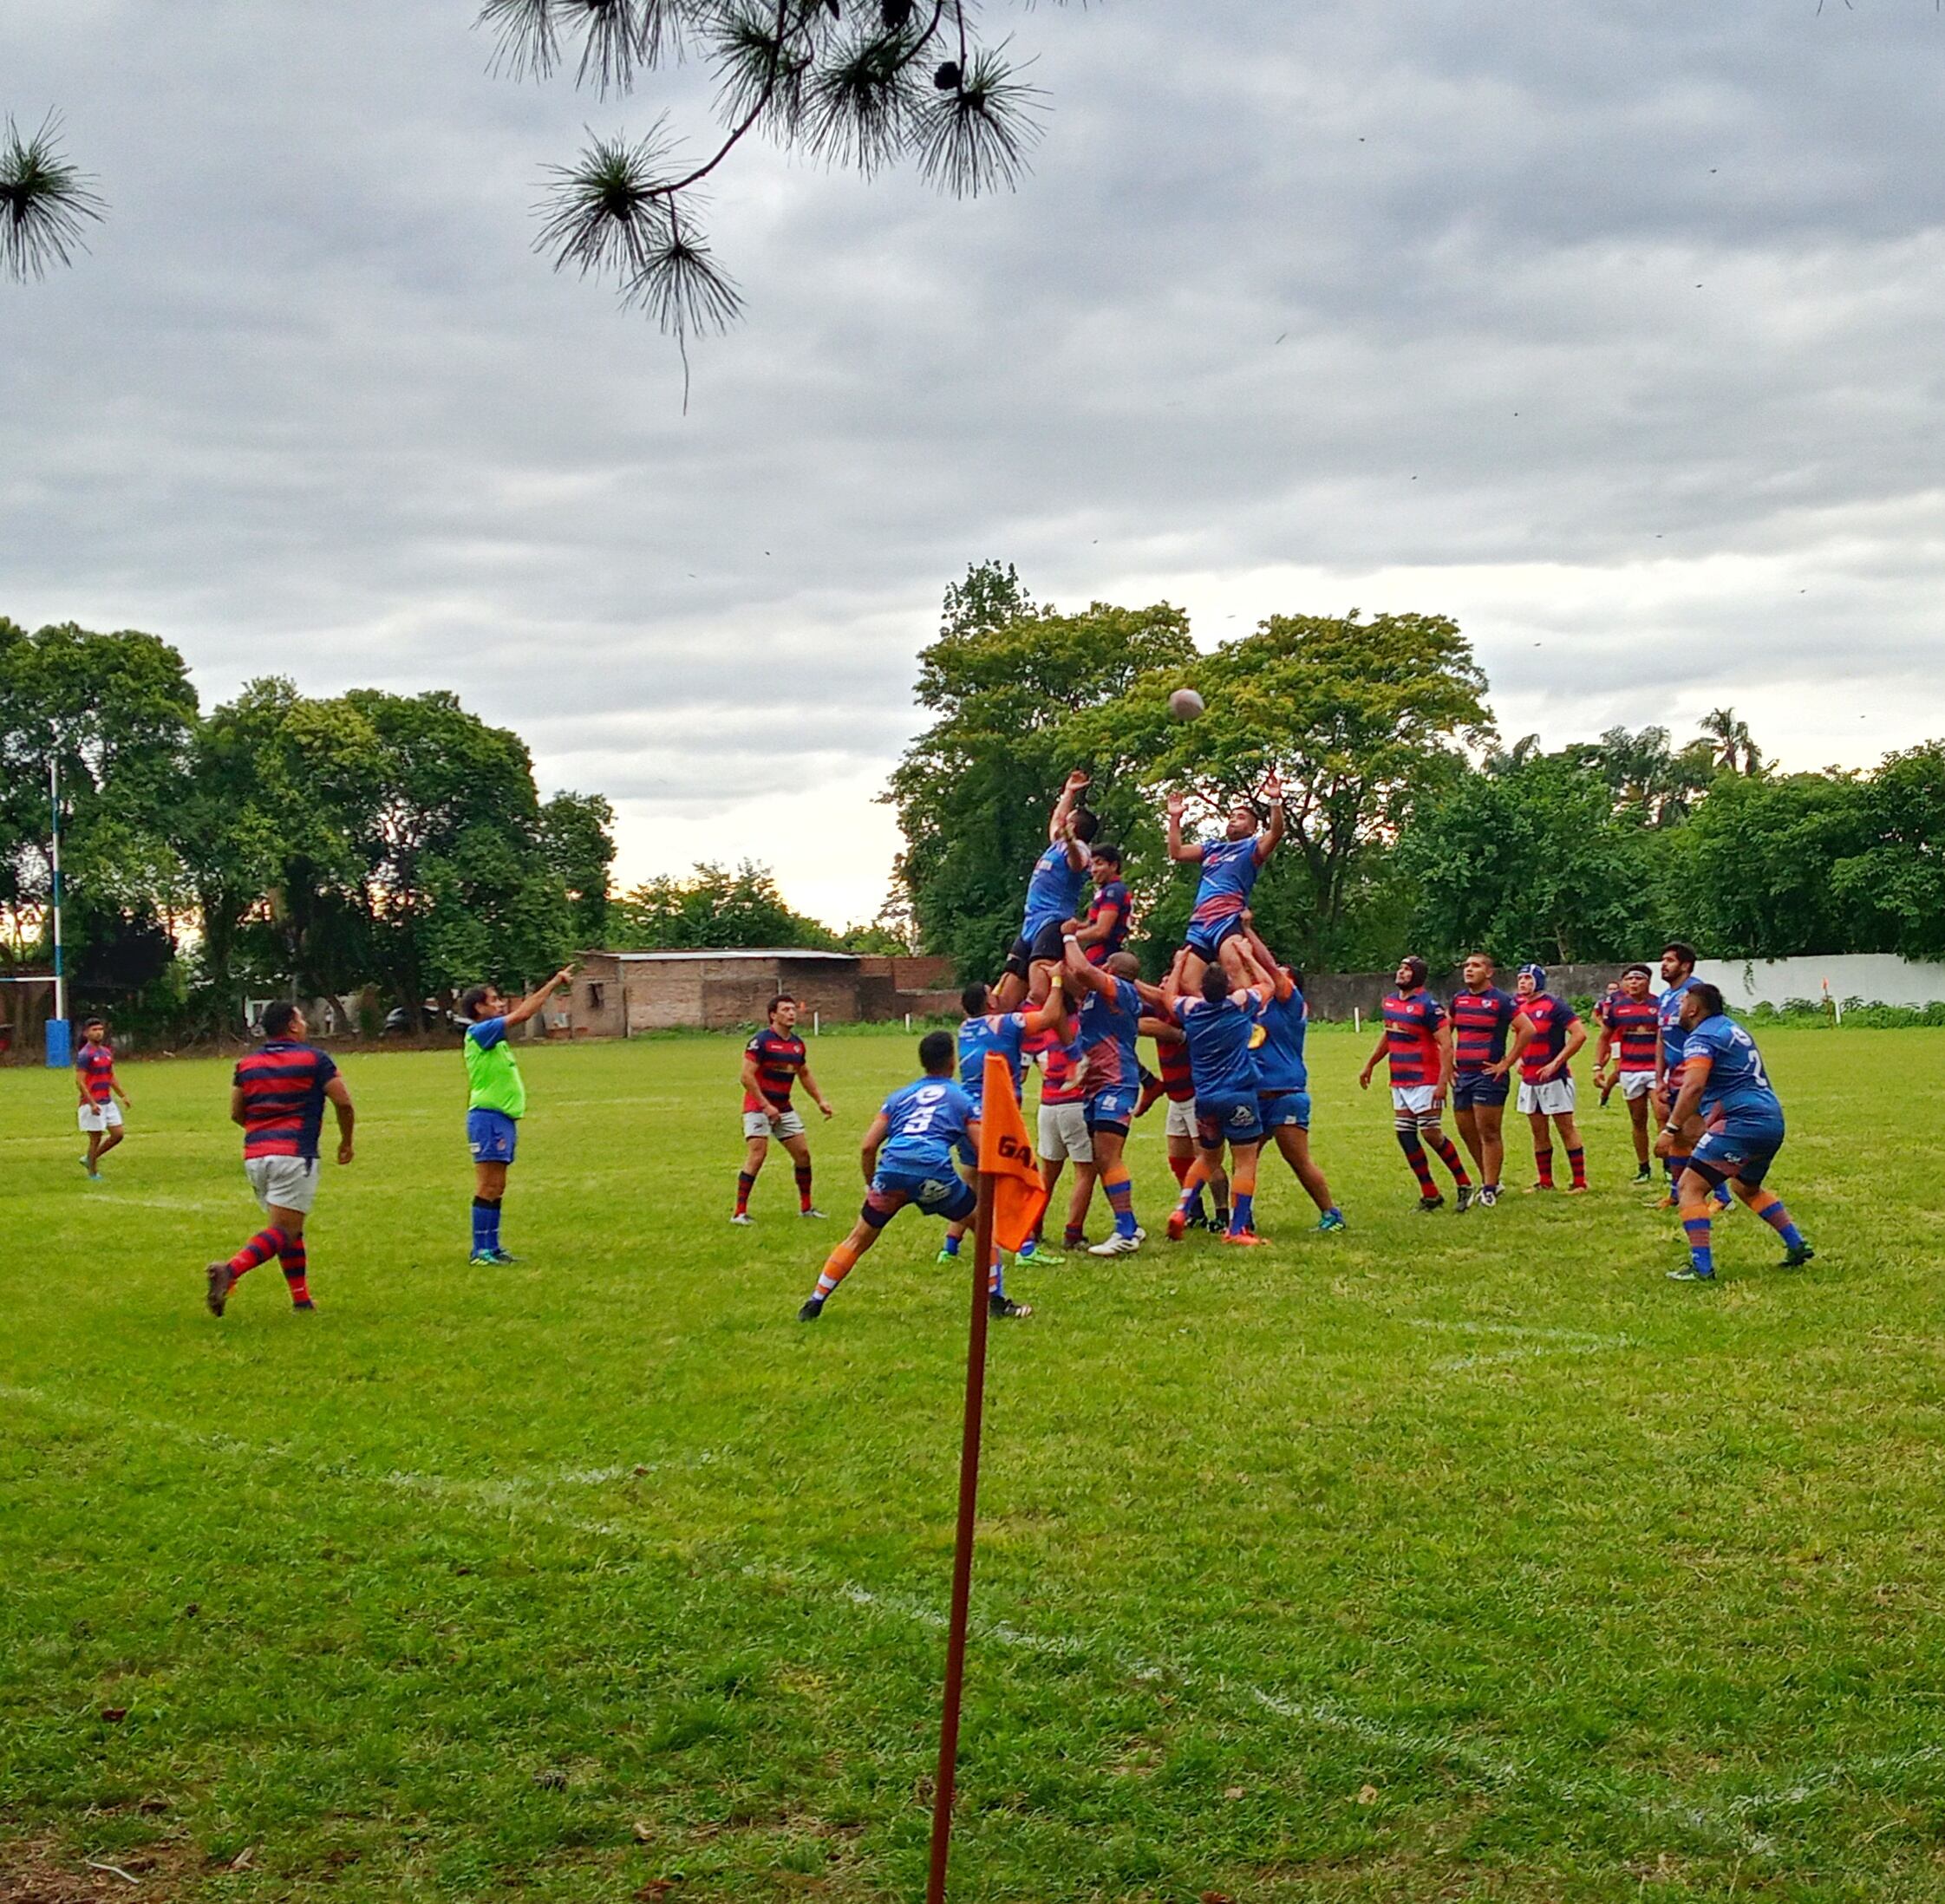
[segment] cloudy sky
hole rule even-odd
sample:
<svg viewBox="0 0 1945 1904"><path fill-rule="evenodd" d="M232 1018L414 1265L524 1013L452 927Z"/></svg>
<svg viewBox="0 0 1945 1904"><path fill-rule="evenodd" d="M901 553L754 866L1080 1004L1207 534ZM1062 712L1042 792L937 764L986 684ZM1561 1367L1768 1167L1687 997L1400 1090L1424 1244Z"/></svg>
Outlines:
<svg viewBox="0 0 1945 1904"><path fill-rule="evenodd" d="M1787 766L1858 763L1945 730L1945 20L1928 0L1635 0L1592 6L1541 0L1121 0L1020 9L1011 25L1054 108L1035 171L1016 196L965 205L900 177L870 184L758 153L725 172L711 234L749 301L734 334L695 348L689 414L673 347L597 285L554 277L529 251L538 175L595 128L642 132L662 109L702 142L708 102L691 69L619 101L490 77L472 0L336 0L327 9L227 0L66 0L0 12L0 113L64 113L69 152L98 176L114 212L76 269L35 287L0 286L0 613L157 631L183 649L207 704L271 670L311 688L448 687L531 741L543 785L605 791L618 805L624 878L747 854L771 862L795 902L836 922L876 911L897 841L875 792L917 721L909 685L945 583L978 558L1011 559L1041 599L1180 602L1210 644L1274 611L1412 609L1457 615L1489 669L1502 729L1558 743L1621 722L1674 727L1731 701Z"/></svg>

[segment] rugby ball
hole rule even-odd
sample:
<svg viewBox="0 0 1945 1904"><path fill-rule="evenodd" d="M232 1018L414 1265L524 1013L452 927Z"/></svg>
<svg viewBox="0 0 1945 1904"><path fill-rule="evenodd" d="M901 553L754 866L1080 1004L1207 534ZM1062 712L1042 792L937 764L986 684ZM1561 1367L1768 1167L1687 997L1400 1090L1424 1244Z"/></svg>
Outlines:
<svg viewBox="0 0 1945 1904"><path fill-rule="evenodd" d="M1202 696L1194 688L1184 688L1173 691L1168 699L1171 714L1178 721L1189 721L1199 717L1204 711L1205 704Z"/></svg>

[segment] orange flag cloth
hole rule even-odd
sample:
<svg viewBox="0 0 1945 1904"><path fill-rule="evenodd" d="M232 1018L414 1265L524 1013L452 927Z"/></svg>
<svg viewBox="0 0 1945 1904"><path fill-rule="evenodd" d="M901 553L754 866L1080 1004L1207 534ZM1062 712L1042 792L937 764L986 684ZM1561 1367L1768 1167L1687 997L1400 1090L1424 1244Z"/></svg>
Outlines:
<svg viewBox="0 0 1945 1904"><path fill-rule="evenodd" d="M1048 1200L1007 1062L997 1052L989 1052L985 1061L982 1118L978 1168L992 1178L995 1242L999 1249L1016 1252L1033 1234Z"/></svg>

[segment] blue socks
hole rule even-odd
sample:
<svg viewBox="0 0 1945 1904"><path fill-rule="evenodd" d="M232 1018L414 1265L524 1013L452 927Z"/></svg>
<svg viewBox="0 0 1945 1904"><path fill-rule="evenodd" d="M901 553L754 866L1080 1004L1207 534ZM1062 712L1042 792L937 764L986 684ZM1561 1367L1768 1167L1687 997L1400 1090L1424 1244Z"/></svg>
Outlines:
<svg viewBox="0 0 1945 1904"><path fill-rule="evenodd" d="M1230 1229L1232 1233L1246 1232L1253 1229L1253 1193L1237 1191L1234 1195Z"/></svg>
<svg viewBox="0 0 1945 1904"><path fill-rule="evenodd" d="M949 1256L956 1257L959 1252L962 1237L948 1233L943 1240L943 1254Z"/></svg>
<svg viewBox="0 0 1945 1904"><path fill-rule="evenodd" d="M1714 1273L1712 1249L1712 1229L1710 1217L1684 1218L1683 1228L1689 1244L1692 1266L1698 1275L1712 1278Z"/></svg>
<svg viewBox="0 0 1945 1904"><path fill-rule="evenodd" d="M499 1246L499 1228L501 1205L498 1203L475 1197L472 1207L472 1249L474 1255L496 1251Z"/></svg>

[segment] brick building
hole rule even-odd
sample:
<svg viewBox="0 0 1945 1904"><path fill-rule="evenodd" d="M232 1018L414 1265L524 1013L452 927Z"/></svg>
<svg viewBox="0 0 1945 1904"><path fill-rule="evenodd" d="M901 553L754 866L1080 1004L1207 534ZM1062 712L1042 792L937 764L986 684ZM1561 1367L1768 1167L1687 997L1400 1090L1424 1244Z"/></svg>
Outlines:
<svg viewBox="0 0 1945 1904"><path fill-rule="evenodd" d="M768 1001L780 991L799 998L806 1019L815 1013L826 1022L887 1021L956 1012L951 961L943 958L877 956L792 949L666 950L662 951L589 951L581 955L582 970L544 1013L544 1034L552 1037L621 1037L671 1028L723 1029L761 1020Z"/></svg>

